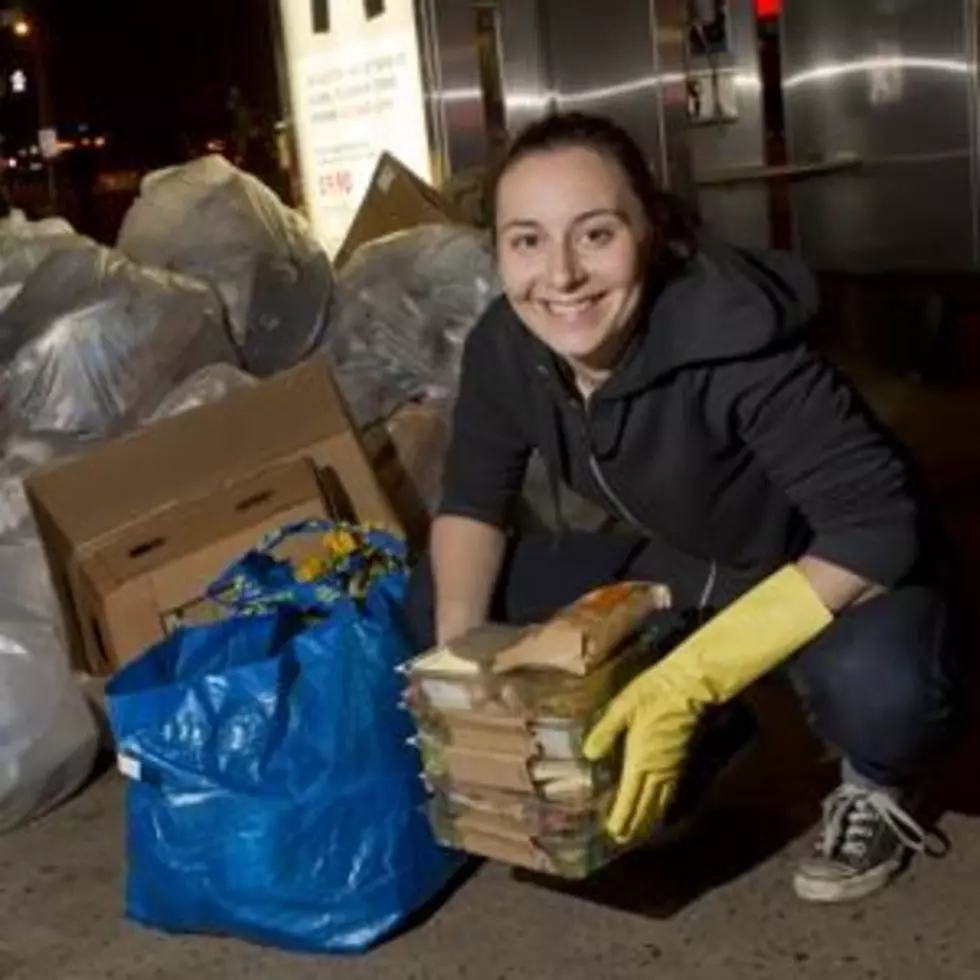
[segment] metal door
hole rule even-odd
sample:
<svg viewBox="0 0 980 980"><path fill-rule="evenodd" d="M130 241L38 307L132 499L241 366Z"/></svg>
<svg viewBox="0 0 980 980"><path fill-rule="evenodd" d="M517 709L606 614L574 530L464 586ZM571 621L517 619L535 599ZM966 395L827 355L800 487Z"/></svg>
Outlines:
<svg viewBox="0 0 980 980"><path fill-rule="evenodd" d="M851 172L798 183L792 193L799 250L816 267L857 272L889 270L948 271L975 267L977 258L975 2L959 0L818 0L786 0L783 18L783 82L790 160L798 165L852 154L858 166Z"/></svg>
<svg viewBox="0 0 980 980"><path fill-rule="evenodd" d="M689 166L686 152L683 53L684 0L612 0L612 4L585 0L424 0L431 39L432 98L439 115L448 170L453 173L482 165L500 142L501 131L513 134L550 109L591 111L608 115L626 126L642 146L664 183L688 191ZM488 53L486 46L495 35L497 51Z"/></svg>

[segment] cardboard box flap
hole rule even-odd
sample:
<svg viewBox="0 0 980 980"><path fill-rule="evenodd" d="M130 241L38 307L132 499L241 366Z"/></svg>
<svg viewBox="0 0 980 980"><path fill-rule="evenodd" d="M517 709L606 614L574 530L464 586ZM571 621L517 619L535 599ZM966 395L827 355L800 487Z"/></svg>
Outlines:
<svg viewBox="0 0 980 980"><path fill-rule="evenodd" d="M335 258L335 264L339 269L362 244L397 232L428 223L463 223L463 216L443 195L422 180L389 153L382 153L364 198L342 245Z"/></svg>
<svg viewBox="0 0 980 980"><path fill-rule="evenodd" d="M26 489L34 510L56 527L64 544L76 550L184 500L203 497L277 462L319 452L318 464L325 465L329 441L351 440L352 432L346 409L324 357L319 357L259 385L235 391L222 401L156 423L81 456L40 469L26 480ZM335 466L350 499L384 500L376 480L363 455L344 473L341 460ZM384 520L380 514L370 514L365 519Z"/></svg>
<svg viewBox="0 0 980 980"><path fill-rule="evenodd" d="M320 503L320 487L315 467L308 459L281 465L235 483L219 492L184 506L174 507L133 524L111 539L83 564L86 575L97 588L106 589L171 566L179 559L204 549L216 542L223 542L241 531L250 531L259 523L297 508L305 508L313 518L312 502Z"/></svg>
<svg viewBox="0 0 980 980"><path fill-rule="evenodd" d="M262 537L280 526L327 517L316 469L308 459L277 466L206 498L175 506L122 530L95 548L91 554L72 564L72 604L80 654L90 671L99 672L118 668L160 640L183 621L182 610L202 602L202 596L227 567L259 543Z"/></svg>

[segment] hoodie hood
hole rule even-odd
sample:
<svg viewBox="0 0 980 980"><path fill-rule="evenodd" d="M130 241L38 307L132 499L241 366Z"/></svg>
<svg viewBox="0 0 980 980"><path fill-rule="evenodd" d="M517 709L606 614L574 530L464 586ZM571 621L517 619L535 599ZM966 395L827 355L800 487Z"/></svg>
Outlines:
<svg viewBox="0 0 980 980"><path fill-rule="evenodd" d="M646 318L619 366L601 391L602 399L622 397L643 390L677 369L701 364L746 359L799 340L819 306L816 282L801 261L787 253L772 251L751 251L711 244L702 246L681 271L649 297Z"/></svg>

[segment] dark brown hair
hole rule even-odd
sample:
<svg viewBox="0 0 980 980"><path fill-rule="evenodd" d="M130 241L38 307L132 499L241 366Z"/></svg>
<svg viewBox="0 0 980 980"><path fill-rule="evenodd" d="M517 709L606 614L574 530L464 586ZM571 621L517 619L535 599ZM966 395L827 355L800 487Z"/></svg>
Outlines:
<svg viewBox="0 0 980 980"><path fill-rule="evenodd" d="M691 209L677 196L664 191L660 186L640 147L627 131L609 118L583 113L554 113L532 123L515 138L490 174L485 193L485 205L492 233L495 229L497 194L502 177L518 162L530 156L555 150L576 147L589 149L613 162L621 169L652 227L664 245L669 256L684 261L694 252L697 234L697 220Z"/></svg>

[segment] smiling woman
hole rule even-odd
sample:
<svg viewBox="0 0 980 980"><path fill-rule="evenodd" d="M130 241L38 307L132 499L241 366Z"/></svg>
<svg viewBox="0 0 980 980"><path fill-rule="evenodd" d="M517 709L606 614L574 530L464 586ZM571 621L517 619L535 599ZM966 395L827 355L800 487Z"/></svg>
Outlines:
<svg viewBox="0 0 980 980"><path fill-rule="evenodd" d="M580 115L550 116L530 129L514 143L490 185L488 211L492 215L501 277L510 300L526 327L572 366L580 392L588 395L609 373L630 335L643 300L650 265L690 254L693 227L680 202L661 191L639 148L619 128L603 118Z"/></svg>
<svg viewBox="0 0 980 980"><path fill-rule="evenodd" d="M623 773L607 830L622 843L640 842L670 811L678 779L702 722L769 671L787 670L820 734L843 755L841 788L828 800L814 858L802 864L793 880L798 895L813 901L842 901L871 893L894 877L908 849L924 850L926 835L904 809L920 766L948 725L951 699L946 660L946 609L921 532L921 511L899 457L846 383L806 345L804 333L818 303L813 280L791 255L749 252L698 239L658 187L637 145L611 120L558 114L536 123L512 145L490 188L497 256L506 295L489 309L468 339L440 512L432 530L431 560L416 573L408 610L422 647L449 640L486 621L533 622L548 616L594 586L622 578L666 583L694 631L615 699L584 748L596 760L624 741ZM556 489L563 483L604 509L618 533L569 536L543 547L510 521L532 450L543 456Z"/></svg>
<svg viewBox="0 0 980 980"><path fill-rule="evenodd" d="M550 348L562 356L590 383L614 364L640 307L644 280L643 273L654 232L640 202L616 171L616 165L588 148L570 147L544 155L530 155L513 166L503 177L499 191L501 206L497 218L500 229L497 245L501 278L515 310L529 329Z"/></svg>

